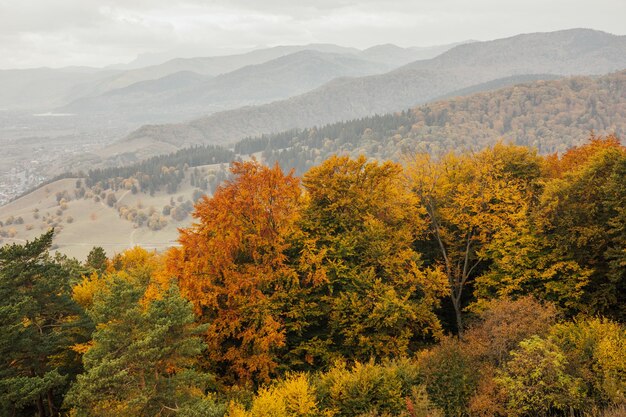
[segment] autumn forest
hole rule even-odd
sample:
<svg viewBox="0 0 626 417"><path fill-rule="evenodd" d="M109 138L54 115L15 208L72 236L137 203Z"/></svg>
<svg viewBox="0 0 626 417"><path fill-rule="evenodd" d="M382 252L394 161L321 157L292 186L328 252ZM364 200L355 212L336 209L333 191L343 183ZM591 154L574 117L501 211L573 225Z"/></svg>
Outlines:
<svg viewBox="0 0 626 417"><path fill-rule="evenodd" d="M161 253L137 247L108 258L101 246L93 249L85 262L50 252L54 229L24 244L0 247L0 354L7 364L0 369L0 416L74 416L298 417L623 416L626 410L626 149L616 136L591 136L584 144L560 154L541 155L537 149L501 142L480 151L440 154L405 153L399 162L382 162L364 157L332 156L300 175L252 160L231 163L229 180L195 202L192 225L179 231L178 244Z"/></svg>

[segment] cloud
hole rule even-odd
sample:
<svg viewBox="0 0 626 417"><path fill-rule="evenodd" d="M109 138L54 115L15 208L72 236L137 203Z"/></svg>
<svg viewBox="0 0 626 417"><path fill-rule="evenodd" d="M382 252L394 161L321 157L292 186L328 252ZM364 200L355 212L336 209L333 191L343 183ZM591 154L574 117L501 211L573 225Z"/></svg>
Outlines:
<svg viewBox="0 0 626 417"><path fill-rule="evenodd" d="M108 0L0 0L0 68L40 66L88 65L99 66L131 60L138 54L147 53L177 54L186 56L216 54L282 44L299 44L316 42L335 43L362 48L381 43L395 43L403 46L440 44L469 39L491 39L523 32L546 31L575 27L590 27L618 34L624 33L622 18L626 13L626 3L622 0L550 0L527 0L523 1L497 0L337 0L300 1L286 0Z"/></svg>

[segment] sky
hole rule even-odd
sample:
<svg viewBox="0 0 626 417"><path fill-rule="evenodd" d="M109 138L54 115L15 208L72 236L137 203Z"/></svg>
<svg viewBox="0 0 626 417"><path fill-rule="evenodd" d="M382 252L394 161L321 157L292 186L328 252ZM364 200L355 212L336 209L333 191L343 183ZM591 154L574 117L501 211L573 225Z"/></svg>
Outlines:
<svg viewBox="0 0 626 417"><path fill-rule="evenodd" d="M109 0L0 0L0 68L57 67L76 65L99 67L132 61L139 55L144 63L153 63L175 57L222 55L242 52L263 47L317 43L331 43L360 48L386 43L402 46L429 46L468 40L490 40L522 33L551 31L579 27L590 28L626 36L626 0L317 0Z"/></svg>

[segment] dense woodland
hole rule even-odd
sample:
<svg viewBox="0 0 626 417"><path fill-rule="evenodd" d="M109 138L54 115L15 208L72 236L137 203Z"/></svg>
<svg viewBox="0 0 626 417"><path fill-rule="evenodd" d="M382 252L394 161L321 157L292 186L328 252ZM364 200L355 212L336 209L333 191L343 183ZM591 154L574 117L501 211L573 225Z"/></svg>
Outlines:
<svg viewBox="0 0 626 417"><path fill-rule="evenodd" d="M269 135L246 138L234 144L232 149L215 145L195 146L126 166L94 169L84 173L66 173L55 178L84 177L86 186L97 194L110 189L122 189L134 186L133 191L153 194L161 190L173 194L178 190L187 167L227 163L236 158L245 158L252 154L260 154L262 160L271 165L277 163L286 170L294 168L296 175L301 175L313 166L336 154L357 156L362 154L374 159L401 162L407 154L424 153L441 156L447 152L477 151L494 144L497 138L519 145L534 147L542 154L561 153L573 146L579 145L591 130L601 134L615 134L619 137L626 135L626 108L625 99L626 71L599 77L574 77L560 80L536 81L492 91L444 100L401 112L374 116L300 130L291 130ZM220 169L210 178L203 176L193 185L210 194L227 176L226 169Z"/></svg>
<svg viewBox="0 0 626 417"><path fill-rule="evenodd" d="M85 263L49 253L54 230L27 244L0 247L0 416L88 416L335 417L578 416L623 416L626 409L626 150L616 137L591 137L585 144L560 155L540 156L535 148L500 143L477 152L446 153L439 157L416 153L399 163L370 161L364 157L331 156L299 176L252 161L231 164L231 179L195 204L195 224L180 231L179 245L160 255L137 247L108 259L102 248L94 248Z"/></svg>
<svg viewBox="0 0 626 417"><path fill-rule="evenodd" d="M561 153L576 145L591 131L622 136L626 133L626 109L625 100L626 71L596 78L580 77L515 85L495 91L475 94L436 102L402 112L371 117L319 127L245 139L235 146L236 152L243 154L260 151L269 163L279 162L282 167L296 168L297 173L304 173L312 166L337 153L355 156L362 154L381 160L400 161L405 153L424 152L439 156L447 152L477 151L493 144L497 137L518 145L536 147L540 154Z"/></svg>
<svg viewBox="0 0 626 417"><path fill-rule="evenodd" d="M89 170L85 178L85 184L92 189L96 185L102 190L124 188L129 182L136 187L135 192L139 191L152 194L159 190L165 189L170 193L175 193L184 177L184 172L187 168L205 165L229 163L235 156L233 152L222 147L208 145L183 149L170 154L158 156L128 166ZM203 183L202 188L208 190L208 183ZM83 176L83 174L76 174L76 176Z"/></svg>

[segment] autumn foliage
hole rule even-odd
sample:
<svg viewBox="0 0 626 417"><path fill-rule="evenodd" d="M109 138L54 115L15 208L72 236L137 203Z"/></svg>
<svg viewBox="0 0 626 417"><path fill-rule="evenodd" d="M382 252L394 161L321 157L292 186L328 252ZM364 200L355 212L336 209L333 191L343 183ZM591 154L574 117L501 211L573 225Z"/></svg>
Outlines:
<svg viewBox="0 0 626 417"><path fill-rule="evenodd" d="M208 361L217 366L224 366L225 371L234 378L248 380L255 378L266 381L278 365L274 354L285 344L285 332L280 317L281 289L293 285L298 278L285 253L296 230L295 224L299 214L300 194L299 180L291 175L285 175L278 166L268 168L257 162L233 163L232 173L236 179L219 188L212 198L204 198L197 203L194 215L198 222L188 229L182 230L180 238L181 248L171 250L167 260L168 271L178 278L182 293L191 301L207 323Z"/></svg>
<svg viewBox="0 0 626 417"><path fill-rule="evenodd" d="M178 245L161 254L136 247L107 259L102 248L94 249L85 263L48 255L52 231L31 243L0 248L0 353L7 358L0 371L0 416L69 415L248 417L408 417L618 415L626 405L626 330L624 326L626 283L626 150L615 137L593 137L585 144L562 155L542 156L532 149L501 143L476 153L452 153L438 157L416 154L403 165L335 155L299 177L253 160L231 164L231 179L195 204L194 223L180 232Z"/></svg>

